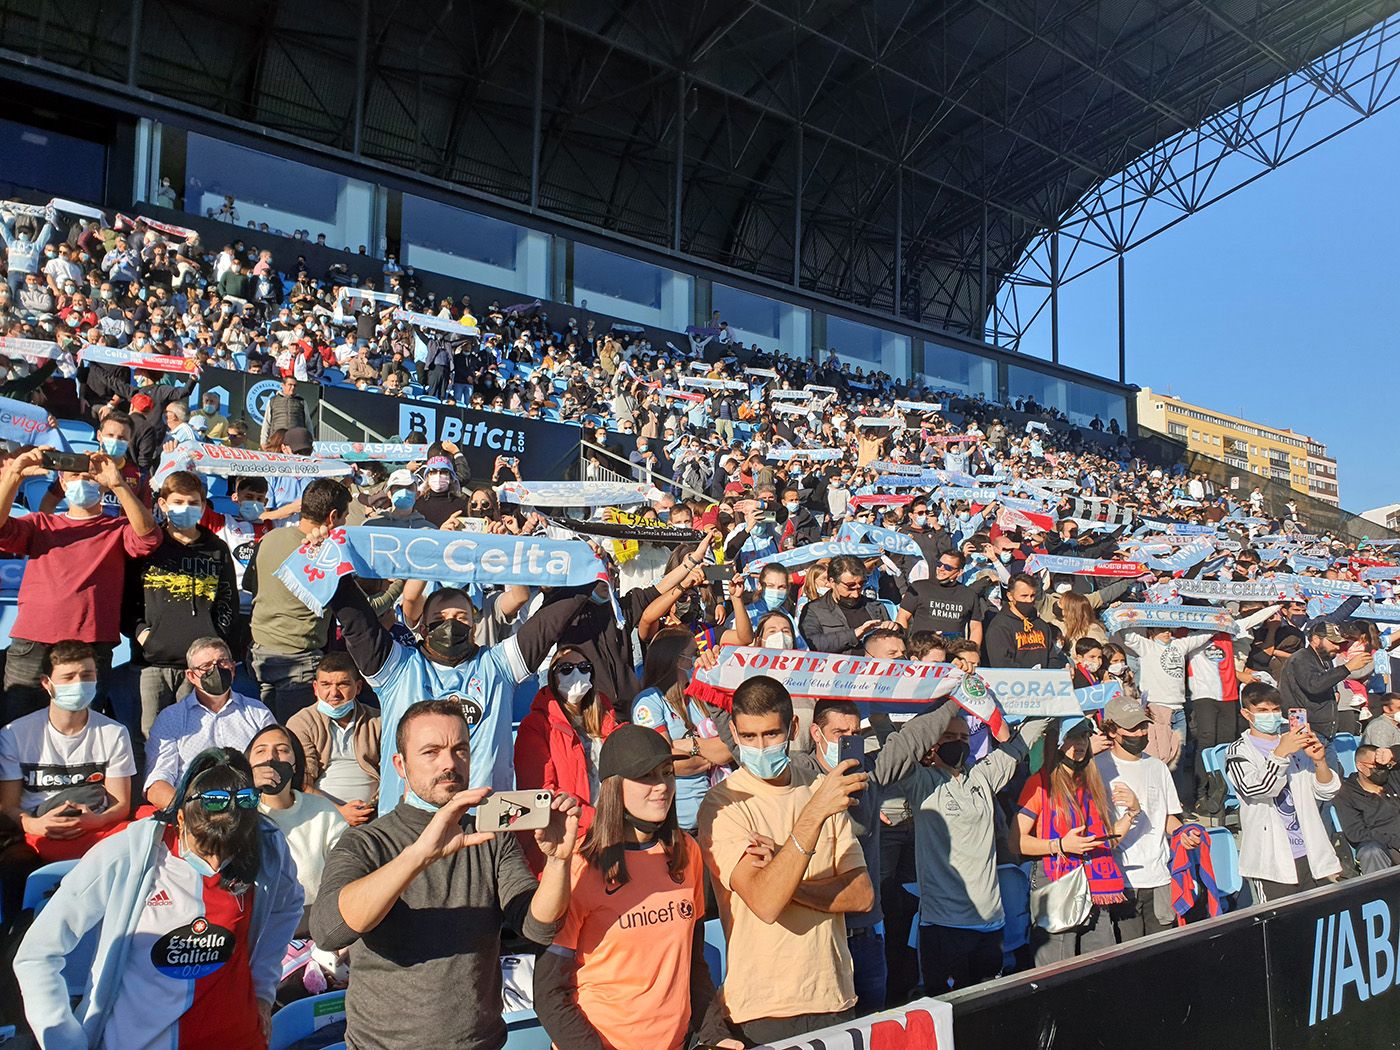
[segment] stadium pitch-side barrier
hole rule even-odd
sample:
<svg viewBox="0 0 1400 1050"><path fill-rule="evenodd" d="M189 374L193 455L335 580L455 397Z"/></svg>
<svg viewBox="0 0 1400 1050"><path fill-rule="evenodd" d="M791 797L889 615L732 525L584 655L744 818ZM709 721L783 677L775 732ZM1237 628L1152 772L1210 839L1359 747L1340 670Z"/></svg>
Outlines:
<svg viewBox="0 0 1400 1050"><path fill-rule="evenodd" d="M1400 870L1392 870L1309 892L1274 905L1259 906L1046 969L1013 976L944 997L953 1007L955 1044L967 1050L1045 1050L1050 1047L1203 1050L1366 1050L1400 1046Z"/></svg>

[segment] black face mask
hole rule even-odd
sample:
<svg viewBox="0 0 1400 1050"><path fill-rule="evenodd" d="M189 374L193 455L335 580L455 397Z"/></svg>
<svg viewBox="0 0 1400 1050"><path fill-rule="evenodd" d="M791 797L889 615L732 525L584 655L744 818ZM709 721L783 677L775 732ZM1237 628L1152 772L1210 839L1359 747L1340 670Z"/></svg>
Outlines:
<svg viewBox="0 0 1400 1050"><path fill-rule="evenodd" d="M1037 604L1034 600L1027 602L1013 602L1012 604L1016 612L1026 619L1034 619L1038 613Z"/></svg>
<svg viewBox="0 0 1400 1050"><path fill-rule="evenodd" d="M1092 759L1092 751L1087 748L1084 754L1080 759L1075 759L1068 754L1062 752L1060 758L1061 762L1075 772L1081 772L1085 769Z"/></svg>
<svg viewBox="0 0 1400 1050"><path fill-rule="evenodd" d="M1121 736L1118 740L1118 744L1123 750L1132 755L1140 755L1146 748L1148 744L1148 738L1145 734L1141 736Z"/></svg>
<svg viewBox="0 0 1400 1050"><path fill-rule="evenodd" d="M624 825L633 829L650 839L654 839L665 824L665 821L647 821L636 817L624 808L623 817Z"/></svg>
<svg viewBox="0 0 1400 1050"><path fill-rule="evenodd" d="M221 696L230 690L233 676L231 670L217 664L211 668L200 678L199 687L206 694L212 697Z"/></svg>
<svg viewBox="0 0 1400 1050"><path fill-rule="evenodd" d="M701 619L702 605L698 597L689 593L684 595L676 602L673 610L676 617L683 623L693 623Z"/></svg>
<svg viewBox="0 0 1400 1050"><path fill-rule="evenodd" d="M1385 786L1389 781L1394 767L1382 766L1375 766L1370 774L1368 774L1368 779L1374 784L1378 786Z"/></svg>
<svg viewBox="0 0 1400 1050"><path fill-rule="evenodd" d="M277 775L276 783L263 786L258 789L261 794L275 795L280 793L294 776L294 767L288 762L277 760L261 763L256 768L271 768Z"/></svg>
<svg viewBox="0 0 1400 1050"><path fill-rule="evenodd" d="M970 754L970 744L966 741L954 740L945 742L937 746L936 751L937 756L944 765L954 768L960 768Z"/></svg>
<svg viewBox="0 0 1400 1050"><path fill-rule="evenodd" d="M425 635L425 642L432 652L455 664L467 659L476 651L472 628L463 622L453 619L444 619L430 625Z"/></svg>

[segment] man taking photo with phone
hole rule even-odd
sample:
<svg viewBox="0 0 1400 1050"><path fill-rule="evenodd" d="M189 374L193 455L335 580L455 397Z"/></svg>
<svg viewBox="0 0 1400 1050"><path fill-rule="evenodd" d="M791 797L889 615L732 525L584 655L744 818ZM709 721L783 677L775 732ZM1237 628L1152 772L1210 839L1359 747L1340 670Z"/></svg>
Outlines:
<svg viewBox="0 0 1400 1050"><path fill-rule="evenodd" d="M537 883L512 833L478 832L473 812L491 793L489 788L470 789L470 732L460 704L451 700L425 700L408 707L397 725L393 764L409 788L403 800L378 820L346 831L326 861L320 892L311 911L311 933L318 947L332 952L348 947L354 980L346 996L347 1042L362 1050L392 1050L429 1041L445 1046L503 1046L507 1035L500 1008L502 985L499 959L502 927L511 928L538 945L550 945L567 910L570 897L570 865L578 830L579 802L564 793L552 798L549 825L532 833L546 864Z"/></svg>
<svg viewBox="0 0 1400 1050"><path fill-rule="evenodd" d="M5 663L3 723L45 707L50 699L41 682L49 652L58 641L75 640L93 645L97 669L97 702L105 706L113 650L120 639L122 604L111 597L123 593L128 561L151 554L163 539L151 512L131 488L116 459L103 453L90 453L86 470L60 470L67 506L63 512L10 515L24 479L48 475L45 457L55 451L47 446L28 450L6 461L0 472L0 552L28 557L18 597L18 613ZM107 516L102 509L103 491L114 493L120 505L122 516Z"/></svg>

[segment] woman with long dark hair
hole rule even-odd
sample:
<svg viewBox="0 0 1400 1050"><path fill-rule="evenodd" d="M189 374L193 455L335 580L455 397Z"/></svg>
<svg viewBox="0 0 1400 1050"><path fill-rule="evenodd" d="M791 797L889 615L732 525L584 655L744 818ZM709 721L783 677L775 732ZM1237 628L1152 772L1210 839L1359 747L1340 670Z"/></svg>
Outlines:
<svg viewBox="0 0 1400 1050"><path fill-rule="evenodd" d="M651 641L648 647L643 670L643 689L633 701L632 722L659 734L671 750L677 789L677 807L681 826L692 833L696 827L700 804L711 784L725 773L733 757L719 736L713 713L705 701L685 695L697 655L696 641L683 626L662 629Z"/></svg>
<svg viewBox="0 0 1400 1050"><path fill-rule="evenodd" d="M690 1045L694 1033L702 1045L740 1048L743 1044L730 1038L714 999L714 989L703 952L703 867L699 849L677 820L674 764L668 746L658 734L638 726L623 725L603 745L600 763L602 778L595 819L582 848L572 861L570 907L552 947L538 959L534 987L535 1009L555 1046L581 1050L677 1050Z"/></svg>
<svg viewBox="0 0 1400 1050"><path fill-rule="evenodd" d="M51 900L36 917L16 956L14 968L23 992L26 1017L42 1047L265 1046L284 951L302 915L302 891L282 832L258 813L258 797L248 760L232 749L211 748L192 759L169 807L96 845L65 878ZM71 961L84 959L87 971L75 1006L70 999Z"/></svg>
<svg viewBox="0 0 1400 1050"><path fill-rule="evenodd" d="M1067 724L1053 724L1046 735L1042 770L1027 781L1021 793L1017 818L1021 856L1037 861L1032 870L1032 888L1074 876L1081 867L1086 875L1091 906L1083 923L1054 933L1035 925L1031 930L1036 965L1047 965L1119 943L1118 924L1136 917L1127 882L1113 850L1142 808L1129 787L1119 783L1111 799L1094 762L1090 740L1094 725L1082 717ZM1115 803L1122 814L1115 824L1110 824Z"/></svg>
<svg viewBox="0 0 1400 1050"><path fill-rule="evenodd" d="M580 835L586 832L592 820L600 781L598 761L605 738L618 726L611 700L594 687L592 662L576 649L561 646L551 658L546 686L539 690L515 737L515 770L518 789L543 788L572 795L580 801ZM528 838L521 838L527 861L537 874L543 869L544 859Z"/></svg>

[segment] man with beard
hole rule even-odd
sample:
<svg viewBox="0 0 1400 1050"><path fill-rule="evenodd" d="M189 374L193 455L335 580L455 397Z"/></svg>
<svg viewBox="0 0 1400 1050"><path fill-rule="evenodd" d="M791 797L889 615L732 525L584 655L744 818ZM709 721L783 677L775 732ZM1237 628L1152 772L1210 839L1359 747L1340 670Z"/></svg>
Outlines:
<svg viewBox="0 0 1400 1050"><path fill-rule="evenodd" d="M902 602L897 618L899 624L911 633L924 630L936 632L949 638L967 637L980 646L983 634L982 618L978 614L982 603L975 591L959 582L965 559L959 550L945 550L931 564L934 578L914 581Z"/></svg>
<svg viewBox="0 0 1400 1050"><path fill-rule="evenodd" d="M332 952L348 947L355 979L346 999L348 1042L367 1050L386 1050L420 1042L427 1033L444 1046L503 1046L507 1035L500 1008L502 989L499 959L503 926L542 946L550 944L567 910L570 897L570 864L578 829L578 802L566 794L552 800L549 825L532 833L546 863L537 884L512 834L478 831L470 811L489 796L490 788L470 788L471 735L460 705L450 700L423 700L408 706L398 723L393 759L396 776L409 784L406 796L375 822L345 831L326 861L321 887L311 914L311 930L317 945Z"/></svg>

